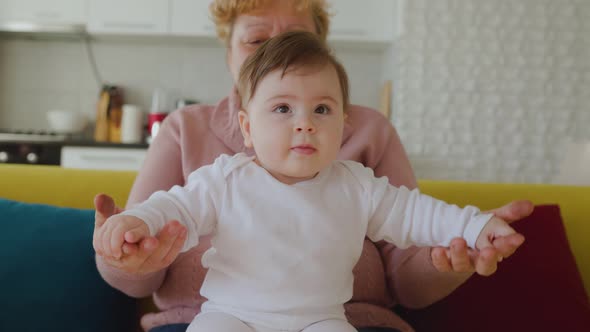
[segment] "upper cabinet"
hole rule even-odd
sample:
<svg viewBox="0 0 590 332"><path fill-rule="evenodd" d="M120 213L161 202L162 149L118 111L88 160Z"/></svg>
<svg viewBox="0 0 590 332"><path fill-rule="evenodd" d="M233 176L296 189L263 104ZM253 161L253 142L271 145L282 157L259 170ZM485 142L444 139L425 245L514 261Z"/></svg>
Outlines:
<svg viewBox="0 0 590 332"><path fill-rule="evenodd" d="M123 1L117 0L88 0L88 26L87 28L90 33L107 34L130 34L159 35L168 34L168 29L170 0L127 0Z"/></svg>
<svg viewBox="0 0 590 332"><path fill-rule="evenodd" d="M216 32L209 11L211 0L52 0L0 0L0 27L6 26L5 22L20 22L40 24L55 23L67 23L86 24L87 31L91 34L102 35L157 35L215 38ZM398 22L398 3L404 0L328 0L332 16L329 41L360 42L382 44L392 42L396 37Z"/></svg>
<svg viewBox="0 0 590 332"><path fill-rule="evenodd" d="M210 0L87 0L89 4L89 22L88 29L90 33L166 35L214 38L216 34L214 24L211 19L209 11ZM397 8L398 0L328 0L332 17L330 33L328 37L331 41L370 42L390 43L395 39L397 22Z"/></svg>
<svg viewBox="0 0 590 332"><path fill-rule="evenodd" d="M0 0L0 24L4 25L9 24L41 24L45 25L78 24L85 24L87 21L86 1L76 0L54 0L50 1L44 0Z"/></svg>
<svg viewBox="0 0 590 332"><path fill-rule="evenodd" d="M330 33L328 37L330 40L337 41L381 42L391 42L395 39L398 16L397 5L399 0L328 0L331 6L330 10L333 15L331 22Z"/></svg>
<svg viewBox="0 0 590 332"><path fill-rule="evenodd" d="M212 0L171 0L171 8L170 33L173 35L210 37L215 37L215 26L209 14L209 6Z"/></svg>

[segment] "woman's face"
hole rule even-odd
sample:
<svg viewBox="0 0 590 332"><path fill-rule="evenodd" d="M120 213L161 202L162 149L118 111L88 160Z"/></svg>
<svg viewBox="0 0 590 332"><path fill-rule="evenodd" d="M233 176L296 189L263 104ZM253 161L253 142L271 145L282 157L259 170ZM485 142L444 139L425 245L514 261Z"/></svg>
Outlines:
<svg viewBox="0 0 590 332"><path fill-rule="evenodd" d="M268 39L286 31L301 30L316 32L314 22L310 11L305 10L297 13L290 1L273 1L271 2L266 2L270 5L247 14L243 14L237 17L234 23L233 30L227 53L228 66L235 82L237 82L241 66L247 57L254 52L259 45Z"/></svg>

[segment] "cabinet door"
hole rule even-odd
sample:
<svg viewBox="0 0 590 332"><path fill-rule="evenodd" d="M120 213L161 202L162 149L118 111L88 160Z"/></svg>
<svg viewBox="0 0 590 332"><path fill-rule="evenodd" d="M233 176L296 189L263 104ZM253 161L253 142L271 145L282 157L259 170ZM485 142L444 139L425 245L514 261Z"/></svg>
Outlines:
<svg viewBox="0 0 590 332"><path fill-rule="evenodd" d="M331 29L329 36L329 40L358 41L373 41L392 42L395 37L395 33L394 29L397 25L397 0L330 0L331 12L333 13Z"/></svg>
<svg viewBox="0 0 590 332"><path fill-rule="evenodd" d="M171 33L175 35L195 36L216 37L215 26L209 14L209 6L212 1L210 0L171 0L171 20L170 24L171 28Z"/></svg>
<svg viewBox="0 0 590 332"><path fill-rule="evenodd" d="M0 0L0 21L5 22L20 22L44 24L86 24L86 1L78 0L54 0L50 1L44 0Z"/></svg>
<svg viewBox="0 0 590 332"><path fill-rule="evenodd" d="M90 147L64 146L61 151L61 166L65 168L91 169L110 170L125 170L138 171L140 168L146 156L146 149L126 148Z"/></svg>
<svg viewBox="0 0 590 332"><path fill-rule="evenodd" d="M157 35L166 34L168 31L169 7L169 0L89 0L89 9L88 14L89 18L88 31L92 33L121 34L136 34Z"/></svg>

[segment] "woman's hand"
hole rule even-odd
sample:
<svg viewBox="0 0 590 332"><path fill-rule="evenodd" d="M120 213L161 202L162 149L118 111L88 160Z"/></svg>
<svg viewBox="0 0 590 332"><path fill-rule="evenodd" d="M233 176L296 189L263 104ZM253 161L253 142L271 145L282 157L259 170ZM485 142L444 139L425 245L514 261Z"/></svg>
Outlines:
<svg viewBox="0 0 590 332"><path fill-rule="evenodd" d="M106 253L102 243L101 231L107 219L113 215L120 213L122 210L116 207L112 198L108 195L100 194L94 198L94 203L96 211L95 216L95 226L93 238L93 243L95 251L103 258L106 263L125 272L135 274L142 275L158 271L167 267L175 260L183 246L186 239L186 228L177 221L170 221L164 227L155 237L151 236L145 237L134 242L133 238L125 238L126 242L122 247L123 255L118 259L104 253Z"/></svg>
<svg viewBox="0 0 590 332"><path fill-rule="evenodd" d="M464 273L475 272L484 276L488 276L494 273L497 269L497 263L513 254L524 241L524 237L520 234L516 233L510 235L501 237L493 241L493 247L489 247L479 251L468 248L465 240L461 238L456 238L451 241L450 248L438 247L432 248L431 253L432 262L435 268L442 272L460 272ZM519 220L528 216L532 213L534 207L531 201L522 200L524 201L514 201L500 208L488 212L493 214L509 223Z"/></svg>

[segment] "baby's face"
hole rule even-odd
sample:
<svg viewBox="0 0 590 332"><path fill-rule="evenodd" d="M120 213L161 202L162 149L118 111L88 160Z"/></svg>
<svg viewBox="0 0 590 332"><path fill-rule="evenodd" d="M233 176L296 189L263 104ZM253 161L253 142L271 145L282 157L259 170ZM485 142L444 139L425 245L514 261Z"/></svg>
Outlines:
<svg viewBox="0 0 590 332"><path fill-rule="evenodd" d="M305 68L289 71L281 78L282 71L277 70L264 77L246 107L246 112L240 112L240 123L246 146L254 148L259 163L279 181L290 184L313 178L319 171L335 160L340 149L344 124L343 98L336 69L329 65L316 68Z"/></svg>

